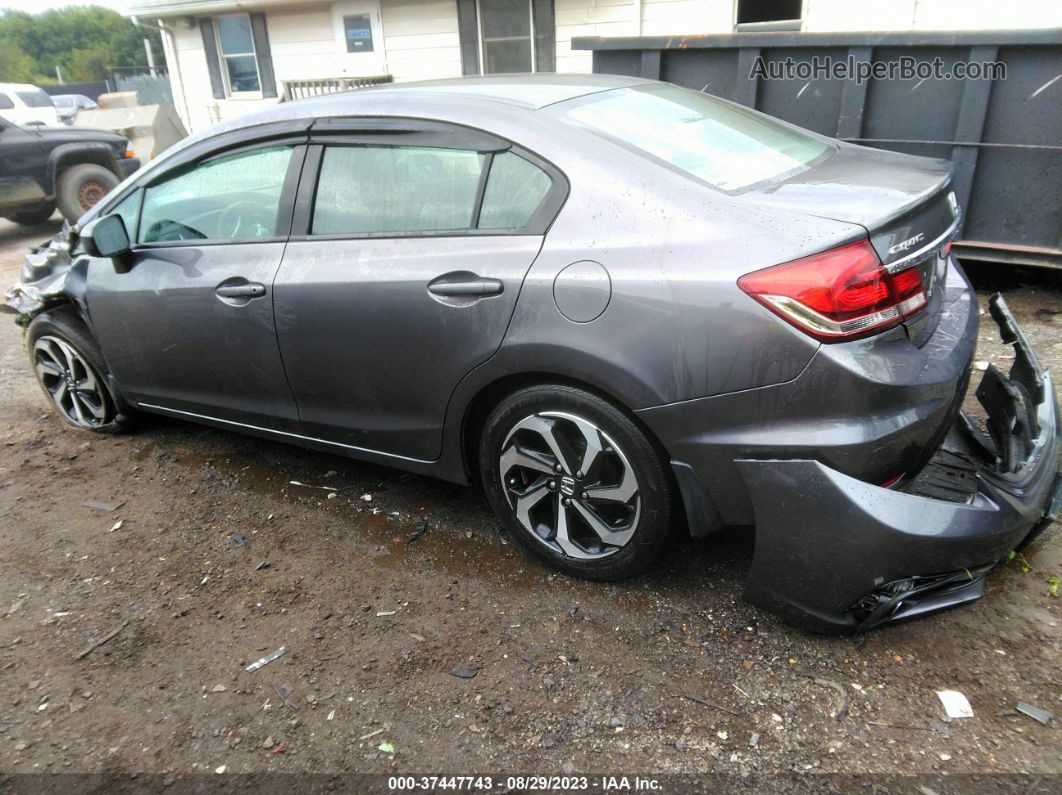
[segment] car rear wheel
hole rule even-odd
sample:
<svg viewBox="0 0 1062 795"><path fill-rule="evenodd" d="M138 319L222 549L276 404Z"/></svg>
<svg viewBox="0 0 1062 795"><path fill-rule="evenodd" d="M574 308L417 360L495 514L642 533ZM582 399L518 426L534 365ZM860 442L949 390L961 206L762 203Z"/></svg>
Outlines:
<svg viewBox="0 0 1062 795"><path fill-rule="evenodd" d="M117 176L103 166L92 164L81 164L69 168L60 175L57 187L57 204L64 217L72 223L76 221L119 183Z"/></svg>
<svg viewBox="0 0 1062 795"><path fill-rule="evenodd" d="M55 210L55 204L48 202L9 215L8 218L14 222L21 225L33 225L42 223L48 220L53 214Z"/></svg>
<svg viewBox="0 0 1062 795"><path fill-rule="evenodd" d="M28 328L28 345L32 365L39 384L63 422L75 428L103 433L117 433L129 430L132 419L120 410L120 404L109 383L103 357L90 333L71 311L58 310L37 316Z"/></svg>
<svg viewBox="0 0 1062 795"><path fill-rule="evenodd" d="M503 400L488 417L481 438L479 458L482 481L491 505L517 540L534 554L567 573L591 580L618 580L638 574L654 561L668 535L673 503L669 477L663 458L653 443L627 414L596 395L567 386L546 385L522 389Z"/></svg>

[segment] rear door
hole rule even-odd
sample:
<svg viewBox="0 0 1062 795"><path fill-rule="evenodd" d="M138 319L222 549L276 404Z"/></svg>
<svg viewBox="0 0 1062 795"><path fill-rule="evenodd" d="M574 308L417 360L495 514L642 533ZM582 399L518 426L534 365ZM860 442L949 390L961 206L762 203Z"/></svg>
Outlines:
<svg viewBox="0 0 1062 795"><path fill-rule="evenodd" d="M567 184L556 169L494 137L471 130L426 122L326 120L315 126L300 187L292 236L273 287L279 343L287 375L297 402L305 434L337 444L426 461L438 457L447 401L462 376L494 354L506 331L524 277L542 245L545 231L567 194Z"/></svg>

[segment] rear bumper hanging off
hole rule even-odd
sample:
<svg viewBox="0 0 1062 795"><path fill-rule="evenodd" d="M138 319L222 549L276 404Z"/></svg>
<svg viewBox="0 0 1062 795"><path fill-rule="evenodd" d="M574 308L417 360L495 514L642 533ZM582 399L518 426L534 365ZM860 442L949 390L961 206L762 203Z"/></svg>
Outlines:
<svg viewBox="0 0 1062 795"><path fill-rule="evenodd" d="M984 574L1009 551L1026 545L1057 518L1062 504L1062 476L1058 471L1060 415L1050 374L1042 368L1001 296L993 296L989 305L1004 342L1014 346L1015 360L1008 377L990 367L976 393L988 413L988 435L962 414L943 445L942 454L973 462L971 493L961 501L937 499L908 491L883 488L854 479L813 460L742 460L737 463L752 499L756 523L756 547L745 595L748 600L812 630L837 633L853 632L962 604L982 596Z"/></svg>

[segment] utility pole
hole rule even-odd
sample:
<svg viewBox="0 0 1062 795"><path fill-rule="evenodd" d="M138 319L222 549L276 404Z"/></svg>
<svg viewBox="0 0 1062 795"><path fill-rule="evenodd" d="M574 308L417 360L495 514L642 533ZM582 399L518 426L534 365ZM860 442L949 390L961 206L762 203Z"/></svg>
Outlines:
<svg viewBox="0 0 1062 795"><path fill-rule="evenodd" d="M149 69L150 76L156 76L156 68L152 49L150 39L145 36L143 40L147 58L147 62Z"/></svg>
<svg viewBox="0 0 1062 795"><path fill-rule="evenodd" d="M62 84L64 82L60 68L61 67L57 64L55 68L56 77L58 83Z"/></svg>

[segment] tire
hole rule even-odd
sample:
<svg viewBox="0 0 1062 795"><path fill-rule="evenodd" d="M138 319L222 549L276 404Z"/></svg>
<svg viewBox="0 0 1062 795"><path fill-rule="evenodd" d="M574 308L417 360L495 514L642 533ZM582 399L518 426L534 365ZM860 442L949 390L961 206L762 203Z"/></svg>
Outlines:
<svg viewBox="0 0 1062 795"><path fill-rule="evenodd" d="M62 421L72 428L100 433L122 433L131 430L132 419L121 400L114 393L108 379L109 374L98 346L91 334L73 311L60 308L38 316L29 324L27 336L31 365L41 389Z"/></svg>
<svg viewBox="0 0 1062 795"><path fill-rule="evenodd" d="M570 386L544 385L522 389L501 400L487 419L480 438L478 462L482 483L491 506L517 541L533 554L566 573L581 578L606 581L629 578L645 570L658 555L669 534L674 503L671 479L663 453L626 413L600 397Z"/></svg>
<svg viewBox="0 0 1062 795"><path fill-rule="evenodd" d="M50 219L55 210L55 204L48 202L12 214L7 217L12 221L21 225L34 225L42 223Z"/></svg>
<svg viewBox="0 0 1062 795"><path fill-rule="evenodd" d="M89 209L119 183L118 177L105 167L95 164L80 164L69 168L62 172L58 179L56 197L58 208L66 219L74 223Z"/></svg>

